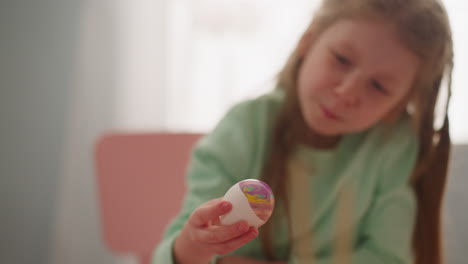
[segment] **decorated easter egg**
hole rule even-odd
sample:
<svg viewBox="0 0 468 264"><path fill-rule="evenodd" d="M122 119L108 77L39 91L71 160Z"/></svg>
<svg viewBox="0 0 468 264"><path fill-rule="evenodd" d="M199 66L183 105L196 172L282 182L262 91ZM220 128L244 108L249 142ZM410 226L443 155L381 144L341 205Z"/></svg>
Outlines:
<svg viewBox="0 0 468 264"><path fill-rule="evenodd" d="M228 225L233 224L241 220L244 220L248 222L250 226L259 227L265 223L270 217L273 211L274 205L274 196L272 190L265 182L254 179L249 179L238 182L228 190L222 200L228 201L232 204L232 208L230 212L220 217L220 220L223 225Z"/></svg>

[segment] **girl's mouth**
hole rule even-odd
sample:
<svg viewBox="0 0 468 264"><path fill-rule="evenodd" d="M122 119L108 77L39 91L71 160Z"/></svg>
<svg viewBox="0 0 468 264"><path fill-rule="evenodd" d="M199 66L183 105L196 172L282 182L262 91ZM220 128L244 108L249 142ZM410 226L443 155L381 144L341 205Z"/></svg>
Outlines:
<svg viewBox="0 0 468 264"><path fill-rule="evenodd" d="M331 120L337 121L341 120L338 116L322 105L320 105L321 110L325 117Z"/></svg>

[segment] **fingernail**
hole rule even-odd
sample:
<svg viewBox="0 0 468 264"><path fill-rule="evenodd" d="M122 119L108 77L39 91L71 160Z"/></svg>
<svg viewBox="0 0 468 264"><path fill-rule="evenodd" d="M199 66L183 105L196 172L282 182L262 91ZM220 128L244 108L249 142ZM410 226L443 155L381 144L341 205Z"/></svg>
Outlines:
<svg viewBox="0 0 468 264"><path fill-rule="evenodd" d="M242 223L239 223L237 227L240 232L244 232L248 230L248 226L246 224Z"/></svg>
<svg viewBox="0 0 468 264"><path fill-rule="evenodd" d="M250 232L249 235L250 238L255 238L258 234L258 232L254 230Z"/></svg>
<svg viewBox="0 0 468 264"><path fill-rule="evenodd" d="M226 202L222 202L220 205L220 208L223 210L228 210L230 208L230 204Z"/></svg>

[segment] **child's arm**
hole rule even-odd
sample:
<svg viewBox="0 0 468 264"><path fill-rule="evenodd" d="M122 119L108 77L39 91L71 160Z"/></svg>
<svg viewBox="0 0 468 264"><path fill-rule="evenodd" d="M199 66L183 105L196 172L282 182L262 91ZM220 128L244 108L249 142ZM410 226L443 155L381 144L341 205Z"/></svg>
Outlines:
<svg viewBox="0 0 468 264"><path fill-rule="evenodd" d="M158 263L171 264L175 263L172 254L175 242L194 210L204 203L215 198L222 197L229 188L238 181L245 179L248 175L253 153L255 153L255 136L261 132L254 131L253 122L256 112L255 105L251 103L242 103L232 109L223 119L211 133L198 142L192 154L192 158L187 173L187 192L184 201L183 207L179 215L169 226L160 245L157 248L153 259L153 263Z"/></svg>
<svg viewBox="0 0 468 264"><path fill-rule="evenodd" d="M219 225L219 217L229 212L232 207L230 203L219 198L210 201L197 208L190 216L176 240L173 249L173 256L178 264L205 264L210 262L214 255L219 254L226 254L238 248L256 237L258 230L253 227L249 227L246 221L240 221L234 224L226 226Z"/></svg>

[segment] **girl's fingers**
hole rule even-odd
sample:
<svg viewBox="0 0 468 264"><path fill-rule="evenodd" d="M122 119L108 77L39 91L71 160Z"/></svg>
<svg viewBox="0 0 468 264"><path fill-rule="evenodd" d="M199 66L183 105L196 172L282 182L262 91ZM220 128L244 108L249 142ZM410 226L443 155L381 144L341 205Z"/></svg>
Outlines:
<svg viewBox="0 0 468 264"><path fill-rule="evenodd" d="M227 254L237 249L258 236L258 230L254 227L250 227L249 230L240 236L234 238L225 242L215 245L215 253L221 255Z"/></svg>
<svg viewBox="0 0 468 264"><path fill-rule="evenodd" d="M193 213L189 219L189 223L198 227L206 227L214 220L219 219L219 216L223 215L230 211L232 206L230 202L223 201L219 198L208 202L201 206L196 210Z"/></svg>
<svg viewBox="0 0 468 264"><path fill-rule="evenodd" d="M213 226L221 226L220 218L218 217L214 218L216 219L212 219L211 224Z"/></svg>
<svg viewBox="0 0 468 264"><path fill-rule="evenodd" d="M229 212L232 208L231 203L224 201L220 198L209 201L202 205L195 210L189 218L185 227L192 242L199 245L214 254L226 254L240 247L254 238L258 235L258 230L253 227L249 227L247 221L240 221L232 225L225 226L219 225L219 217Z"/></svg>
<svg viewBox="0 0 468 264"><path fill-rule="evenodd" d="M204 243L211 244L223 243L232 239L240 236L249 231L249 224L245 221L241 221L232 225L226 226L213 226L209 228L196 230L193 235L194 240Z"/></svg>

